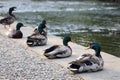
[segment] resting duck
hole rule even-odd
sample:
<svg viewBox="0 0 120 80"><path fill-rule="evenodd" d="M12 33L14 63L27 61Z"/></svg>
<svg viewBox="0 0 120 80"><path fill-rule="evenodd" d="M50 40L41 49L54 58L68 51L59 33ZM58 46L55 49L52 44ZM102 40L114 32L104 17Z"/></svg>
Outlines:
<svg viewBox="0 0 120 80"><path fill-rule="evenodd" d="M72 50L68 44L69 41L71 41L71 38L69 36L65 36L67 37L64 37L63 41L63 45L55 45L45 50L44 55L45 56L50 59L57 58L63 58L68 57L72 55Z"/></svg>
<svg viewBox="0 0 120 80"><path fill-rule="evenodd" d="M19 38L22 38L23 36L23 34L20 30L21 27L23 27L25 26L21 23L17 23L16 28L16 30L11 30L10 28L7 34L9 38L17 38L15 39Z"/></svg>
<svg viewBox="0 0 120 80"><path fill-rule="evenodd" d="M99 44L96 42L94 42L90 44L90 48L94 49L96 53L94 54L96 55L88 54L84 54L78 58L76 60L69 63L70 65L68 67L69 70L76 73L79 72L85 72L98 71L103 69L104 62L100 53L101 49Z"/></svg>
<svg viewBox="0 0 120 80"><path fill-rule="evenodd" d="M16 18L14 14L12 13L16 8L17 7L13 7L9 8L9 16L7 16L0 20L0 24L3 24L6 29L6 25L9 25L10 28L10 25L14 22Z"/></svg>
<svg viewBox="0 0 120 80"><path fill-rule="evenodd" d="M42 22L38 27L39 28L35 28L35 30L34 30L32 35L28 36L27 41L26 40L27 45L32 47L33 46L41 46L46 45L47 41L47 35L46 24L45 26L46 22L44 19Z"/></svg>

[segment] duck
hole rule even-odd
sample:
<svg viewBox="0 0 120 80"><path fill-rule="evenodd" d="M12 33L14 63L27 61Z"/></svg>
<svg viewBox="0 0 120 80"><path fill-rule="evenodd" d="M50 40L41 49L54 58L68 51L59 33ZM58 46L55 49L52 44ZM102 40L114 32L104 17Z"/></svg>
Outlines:
<svg viewBox="0 0 120 80"><path fill-rule="evenodd" d="M31 47L36 46L42 46L47 44L47 29L45 23L46 25L46 20L43 20L41 24L40 22L40 26L39 24L38 28L35 28L32 34L33 35L31 35L27 37L27 42L26 40L27 45Z"/></svg>
<svg viewBox="0 0 120 80"><path fill-rule="evenodd" d="M23 36L23 34L20 29L22 27L26 27L22 24L24 23L19 23L21 22L17 23L16 28L17 29L9 29L9 31L7 33L8 37L11 38L15 38L16 39L24 37Z"/></svg>
<svg viewBox="0 0 120 80"><path fill-rule="evenodd" d="M71 40L71 37L69 36L65 36L63 39L63 45L54 45L46 49L45 48L44 55L44 56L48 58L49 59L62 58L70 57L72 54L72 50L70 46L69 47L68 42L72 41Z"/></svg>
<svg viewBox="0 0 120 80"><path fill-rule="evenodd" d="M7 24L8 26L9 24L9 29L10 27L10 26L16 19L15 15L12 13L16 8L17 7L12 7L10 8L9 9L9 15L0 20L0 24L3 24L5 29Z"/></svg>
<svg viewBox="0 0 120 80"><path fill-rule="evenodd" d="M112 31L112 36L119 37L120 37L120 30L116 30L118 31Z"/></svg>
<svg viewBox="0 0 120 80"><path fill-rule="evenodd" d="M100 44L97 42L92 42L91 44L90 42L90 47L88 47L94 50L95 50L95 54L94 55L92 54L84 54L79 57L73 61L70 62L68 68L69 70L75 73L89 72L93 72L103 70L104 62L102 57L100 53L101 49Z"/></svg>

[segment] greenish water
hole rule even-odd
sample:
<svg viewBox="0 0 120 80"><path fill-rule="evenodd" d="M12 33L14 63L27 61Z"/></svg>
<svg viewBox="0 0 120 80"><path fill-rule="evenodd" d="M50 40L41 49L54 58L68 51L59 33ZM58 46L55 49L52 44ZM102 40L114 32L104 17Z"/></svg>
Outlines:
<svg viewBox="0 0 120 80"><path fill-rule="evenodd" d="M79 45L83 45L87 47L89 44L90 43L94 41L96 41L100 43L102 48L102 52L103 51L107 52L118 57L120 57L120 52L119 54L120 46L120 41L119 43L120 39L120 38L116 37L108 36L108 33L106 32L100 33L102 32L87 32L83 33L79 33L75 34L77 33L67 34L62 34L57 36L62 36L67 35L71 36L73 42L74 41L76 43L81 44Z"/></svg>
<svg viewBox="0 0 120 80"><path fill-rule="evenodd" d="M7 8L5 5L9 6L14 5L18 6L16 11L15 14L19 22L22 22L32 27L36 27L44 18L47 22L47 25L49 29L49 33L52 34L63 37L63 36L68 35L72 37L72 41L84 46L88 46L89 43L93 41L96 41L100 43L103 51L116 56L120 57L120 36L115 36L111 33L114 31L120 30L120 6L119 4L111 3L106 3L95 1L46 1L38 2L30 1L26 0L28 1L20 2L20 0L18 4L17 0L15 3L9 2L8 4L7 0L5 3L1 2L0 3L1 4L3 5L3 8L1 8L1 15L4 15L5 11ZM29 2L29 6L28 4Z"/></svg>

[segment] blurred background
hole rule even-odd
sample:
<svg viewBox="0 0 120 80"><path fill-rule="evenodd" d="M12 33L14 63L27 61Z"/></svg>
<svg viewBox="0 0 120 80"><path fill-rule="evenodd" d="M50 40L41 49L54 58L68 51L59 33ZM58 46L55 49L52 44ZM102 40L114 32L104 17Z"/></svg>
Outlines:
<svg viewBox="0 0 120 80"><path fill-rule="evenodd" d="M18 0L20 1L14 0L0 0L0 16L4 16L8 14L8 11L9 7L16 6L17 8L15 12L14 13L16 16L18 22L22 22L26 24L31 27L35 27L39 25L44 18L47 22L47 26L49 29L49 34L51 34L63 37L64 35L68 35L72 37L72 41L76 43L84 46L88 46L90 42L95 41L99 42L101 44L102 50L103 51L116 56L119 57L120 57L120 0Z"/></svg>

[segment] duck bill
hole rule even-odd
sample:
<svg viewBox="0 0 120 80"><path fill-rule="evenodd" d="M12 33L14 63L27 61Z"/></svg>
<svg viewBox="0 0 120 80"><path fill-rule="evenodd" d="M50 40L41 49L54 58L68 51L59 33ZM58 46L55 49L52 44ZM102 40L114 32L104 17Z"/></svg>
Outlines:
<svg viewBox="0 0 120 80"><path fill-rule="evenodd" d="M92 49L91 48L91 47L89 47L84 50Z"/></svg>
<svg viewBox="0 0 120 80"><path fill-rule="evenodd" d="M14 7L14 11L16 11L16 7Z"/></svg>
<svg viewBox="0 0 120 80"><path fill-rule="evenodd" d="M21 26L24 27L28 27L26 26Z"/></svg>

